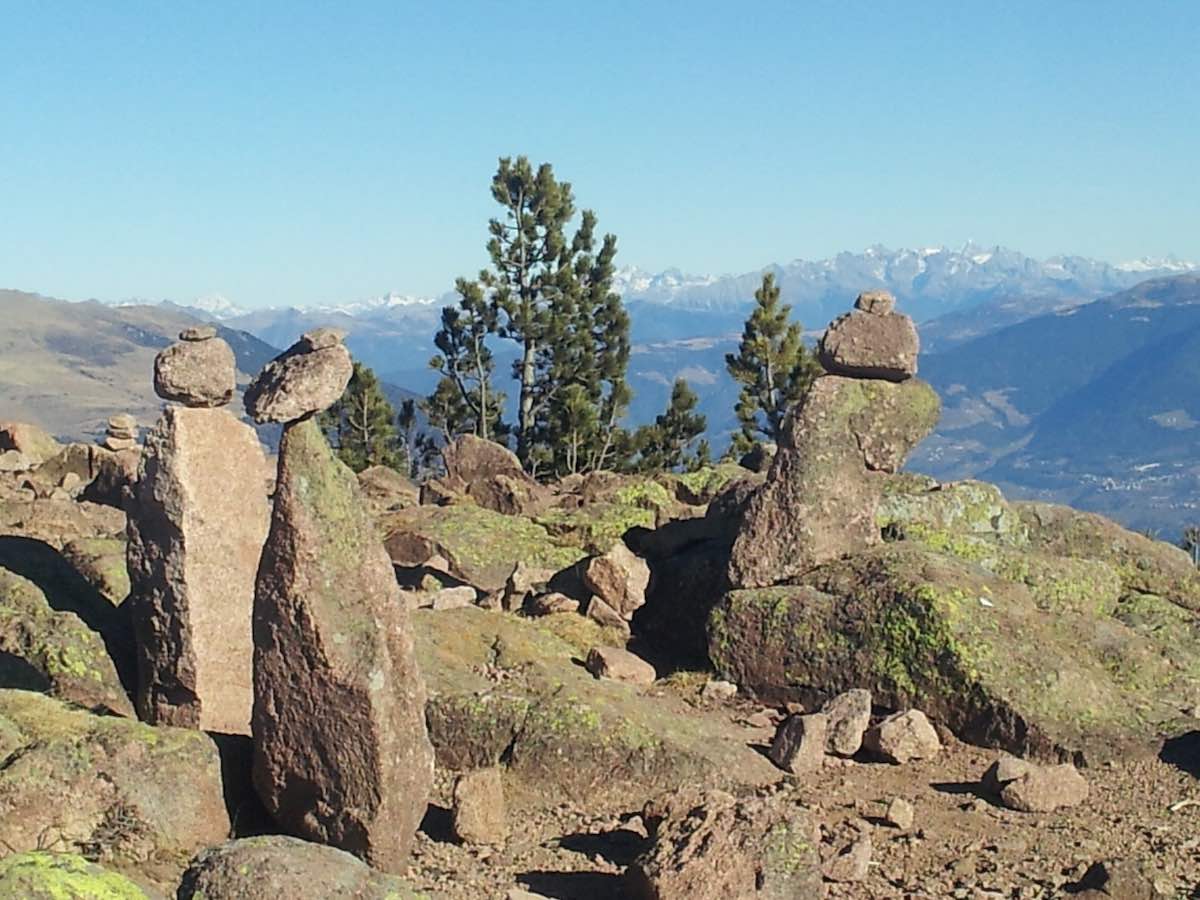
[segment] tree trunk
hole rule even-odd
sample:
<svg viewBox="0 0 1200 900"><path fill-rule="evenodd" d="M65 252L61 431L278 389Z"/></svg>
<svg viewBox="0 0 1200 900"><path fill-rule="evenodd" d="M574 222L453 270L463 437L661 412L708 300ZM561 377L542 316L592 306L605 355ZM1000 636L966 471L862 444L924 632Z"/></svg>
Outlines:
<svg viewBox="0 0 1200 900"><path fill-rule="evenodd" d="M521 374L518 443L517 454L523 465L528 466L531 448L530 441L533 425L533 395L535 372L536 341L532 338L528 338L525 343L522 360Z"/></svg>

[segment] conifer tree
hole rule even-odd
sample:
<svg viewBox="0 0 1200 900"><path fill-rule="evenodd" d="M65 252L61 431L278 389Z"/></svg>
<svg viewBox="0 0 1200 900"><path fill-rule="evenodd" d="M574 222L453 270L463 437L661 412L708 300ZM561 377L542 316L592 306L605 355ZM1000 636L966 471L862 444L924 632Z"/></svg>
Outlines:
<svg viewBox="0 0 1200 900"><path fill-rule="evenodd" d="M492 387L494 360L486 339L497 330L496 309L485 297L479 284L461 278L455 283L460 299L458 307L447 307L442 310L441 327L435 335L435 344L440 352L430 360L430 367L440 372L442 377L423 407L431 422L441 429L447 439L462 433L472 433L485 439L499 438L504 431L501 418L504 396Z"/></svg>
<svg viewBox="0 0 1200 900"><path fill-rule="evenodd" d="M704 463L709 452L707 441L701 441L694 452L689 452L692 443L704 433L707 424L705 415L696 412L698 398L685 379L675 380L667 410L658 416L654 424L640 427L633 438L638 455L637 468L642 471L655 471L697 468Z"/></svg>
<svg viewBox="0 0 1200 900"><path fill-rule="evenodd" d="M760 288L755 294L755 307L745 323L737 354L726 354L726 365L731 377L742 386L735 409L742 430L734 436L733 450L746 453L760 439L778 442L785 415L791 406L799 400L822 370L814 354L804 346L800 322L790 322L791 306L779 304L780 292L772 273L765 273Z"/></svg>
<svg viewBox="0 0 1200 900"><path fill-rule="evenodd" d="M394 410L383 391L373 371L362 363L354 362L352 376L342 397L321 414L320 422L330 437L337 455L344 463L356 472L378 465L397 467L402 464L399 449Z"/></svg>

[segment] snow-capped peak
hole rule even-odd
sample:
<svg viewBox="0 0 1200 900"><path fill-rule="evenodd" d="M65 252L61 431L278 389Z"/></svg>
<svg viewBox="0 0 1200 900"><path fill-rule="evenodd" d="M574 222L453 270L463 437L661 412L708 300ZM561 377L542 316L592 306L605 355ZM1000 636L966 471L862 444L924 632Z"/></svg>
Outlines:
<svg viewBox="0 0 1200 900"><path fill-rule="evenodd" d="M228 319L245 313L245 311L231 302L228 298L218 293L214 293L197 298L187 305L203 312L217 319Z"/></svg>
<svg viewBox="0 0 1200 900"><path fill-rule="evenodd" d="M1164 271L1181 273L1195 271L1200 268L1196 263L1181 260L1174 256L1168 256L1160 258L1144 257L1140 259L1118 263L1113 267L1121 271L1135 273L1154 271Z"/></svg>

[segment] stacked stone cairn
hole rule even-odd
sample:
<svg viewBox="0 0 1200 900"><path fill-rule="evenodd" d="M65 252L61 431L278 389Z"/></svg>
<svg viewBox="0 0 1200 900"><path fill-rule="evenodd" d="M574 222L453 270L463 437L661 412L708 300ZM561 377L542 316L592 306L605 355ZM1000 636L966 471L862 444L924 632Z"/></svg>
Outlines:
<svg viewBox="0 0 1200 900"><path fill-rule="evenodd" d="M817 351L827 373L817 378L808 394L790 414L765 483L749 502L734 545L728 579L734 588L754 588L783 583L829 560L864 549L881 541L875 518L884 480L897 470L913 447L934 429L940 410L939 398L929 385L915 378L920 339L910 317L896 312L893 296L879 290L859 295L854 310L830 323Z"/></svg>
<svg viewBox="0 0 1200 900"><path fill-rule="evenodd" d="M155 360L154 383L158 395L170 402L146 438L136 482L129 491L127 561L131 582L130 604L138 651L137 711L143 722L249 735L252 700L251 612L257 567L269 524L269 505L262 475L267 464L256 432L223 407L235 391L236 366L231 348L207 325L182 331L179 342L163 350ZM129 417L113 417L108 440L131 440L137 424Z"/></svg>
<svg viewBox="0 0 1200 900"><path fill-rule="evenodd" d="M388 555L368 513L354 473L336 458L314 417L341 396L353 371L340 331L322 329L303 336L293 347L267 365L245 394L245 409L256 422L283 422L273 514L255 585L253 613L254 672L253 775L257 793L279 825L299 836L350 851L381 870L403 872L433 781L433 751L425 726L425 686L417 667L407 611Z"/></svg>
<svg viewBox="0 0 1200 900"><path fill-rule="evenodd" d="M137 449L138 425L135 417L126 413L111 416L107 421L106 434L100 443L103 448L115 452Z"/></svg>

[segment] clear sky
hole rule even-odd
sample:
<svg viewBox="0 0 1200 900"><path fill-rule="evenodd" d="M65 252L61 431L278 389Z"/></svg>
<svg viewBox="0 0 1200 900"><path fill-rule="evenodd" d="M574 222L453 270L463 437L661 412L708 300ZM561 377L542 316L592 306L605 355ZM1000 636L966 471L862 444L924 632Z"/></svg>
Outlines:
<svg viewBox="0 0 1200 900"><path fill-rule="evenodd" d="M619 241L618 263L719 274L866 247L999 243L1039 256L1068 251L1115 261L1169 253L1200 260L1200 2L852 2L411 3L405 2L0 2L0 285L70 298L189 300L213 292L248 306L359 300L388 292L436 294L484 264L489 181L501 154L550 161Z"/></svg>

